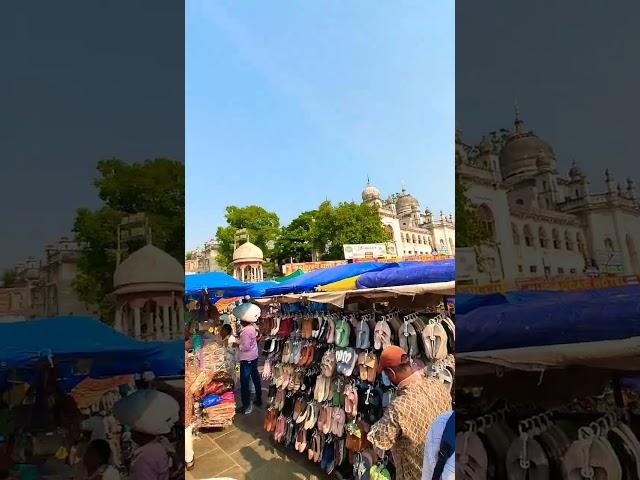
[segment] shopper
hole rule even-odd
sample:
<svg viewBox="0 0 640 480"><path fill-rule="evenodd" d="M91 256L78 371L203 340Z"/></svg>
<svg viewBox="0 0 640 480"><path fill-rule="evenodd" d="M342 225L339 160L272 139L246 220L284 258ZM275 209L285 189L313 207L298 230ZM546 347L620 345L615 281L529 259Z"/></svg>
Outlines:
<svg viewBox="0 0 640 480"><path fill-rule="evenodd" d="M455 480L455 416L451 410L442 414L435 419L430 428L425 443L422 476L422 480Z"/></svg>
<svg viewBox="0 0 640 480"><path fill-rule="evenodd" d="M110 465L111 455L111 449L109 443L103 439L97 439L90 442L86 450L83 458L83 462L87 472L87 480L120 480L120 475L118 471L114 466Z"/></svg>
<svg viewBox="0 0 640 480"><path fill-rule="evenodd" d="M121 424L130 426L132 442L136 445L131 462L129 480L169 480L173 457L176 450L166 437L180 418L180 406L177 401L167 394L153 390L139 390L131 395L117 402L113 408L114 416Z"/></svg>
<svg viewBox="0 0 640 480"><path fill-rule="evenodd" d="M238 413L250 414L252 411L250 385L252 381L255 388L255 406L262 406L261 389L261 379L258 370L258 357L259 355L257 341L258 343L259 333L255 325L261 313L259 306L246 302L235 308L233 313L235 317L241 321L242 328L239 337L240 382L241 384L241 405L235 410Z"/></svg>
<svg viewBox="0 0 640 480"><path fill-rule="evenodd" d="M425 437L432 423L438 415L451 409L451 396L446 387L438 380L427 375L423 369L413 373L409 359L405 351L397 346L393 345L385 348L381 355L377 373L386 375L391 383L397 387L397 394L379 421L372 426L367 438L376 447L382 450L390 450L393 456L398 480L421 480Z"/></svg>

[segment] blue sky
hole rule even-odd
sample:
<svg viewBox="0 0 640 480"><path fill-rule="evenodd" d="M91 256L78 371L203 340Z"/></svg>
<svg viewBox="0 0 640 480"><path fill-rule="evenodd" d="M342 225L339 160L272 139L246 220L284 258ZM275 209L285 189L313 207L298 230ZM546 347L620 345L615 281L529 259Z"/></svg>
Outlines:
<svg viewBox="0 0 640 480"><path fill-rule="evenodd" d="M454 211L455 45L454 2L441 0L380 2L358 1L287 2L283 1L248 2L186 1L186 249L192 249L214 236L217 227L224 224L224 206L241 205L257 204L277 213L284 225L301 212L317 207L321 201L359 200L368 175L384 196L400 190L403 181L409 191L433 211Z"/></svg>

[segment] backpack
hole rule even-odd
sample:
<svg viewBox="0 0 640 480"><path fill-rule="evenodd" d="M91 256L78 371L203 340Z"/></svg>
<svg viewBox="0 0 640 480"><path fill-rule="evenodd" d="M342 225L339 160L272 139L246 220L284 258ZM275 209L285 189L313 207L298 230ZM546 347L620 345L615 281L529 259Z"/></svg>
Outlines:
<svg viewBox="0 0 640 480"><path fill-rule="evenodd" d="M439 453L438 451L437 462L434 468L432 480L440 480L447 460L455 453L455 413L452 413L448 419L441 439Z"/></svg>

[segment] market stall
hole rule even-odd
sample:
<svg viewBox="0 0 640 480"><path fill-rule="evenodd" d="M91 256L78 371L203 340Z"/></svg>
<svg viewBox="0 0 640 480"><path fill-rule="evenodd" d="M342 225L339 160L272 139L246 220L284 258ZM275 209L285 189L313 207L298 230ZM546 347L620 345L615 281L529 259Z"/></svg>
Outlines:
<svg viewBox="0 0 640 480"><path fill-rule="evenodd" d="M454 376L454 311L447 299L455 293L455 281L386 286L378 288L353 288L354 278L370 272L381 272L399 266L392 264L365 264L363 271L340 267L317 273L309 280L309 273L298 278L296 284L270 290L275 296L256 300L262 304L277 307L272 314L263 316L261 327L266 336L263 351L265 362L263 378L270 380L269 401L264 420L264 428L273 435L273 440L285 448L295 451L337 478L368 478L379 473L386 478L395 478L393 456L374 448L367 440L367 431L381 418L394 398L394 387L377 373L381 350L390 345L399 345L408 353L413 370L424 370L451 388ZM345 290L329 282L338 282Z"/></svg>
<svg viewBox="0 0 640 480"><path fill-rule="evenodd" d="M463 478L631 478L638 478L640 462L640 436L638 392L628 377L634 377L640 369L640 289L635 286L577 292L518 292L480 297L466 296L457 305L466 313L458 315L457 373L458 463Z"/></svg>
<svg viewBox="0 0 640 480"><path fill-rule="evenodd" d="M3 441L15 470L25 475L33 474L40 478L77 478L82 469L82 453L88 441L98 439L106 440L110 446L115 466L125 475L128 465L122 438L124 425L113 416L113 406L141 388L148 388L148 382L154 379L180 377L185 369L176 350L176 342L142 342L123 335L102 322L89 317L53 317L34 321L0 324L0 333L3 337L3 346L0 350L0 390L2 394L0 417L10 421L0 422Z"/></svg>

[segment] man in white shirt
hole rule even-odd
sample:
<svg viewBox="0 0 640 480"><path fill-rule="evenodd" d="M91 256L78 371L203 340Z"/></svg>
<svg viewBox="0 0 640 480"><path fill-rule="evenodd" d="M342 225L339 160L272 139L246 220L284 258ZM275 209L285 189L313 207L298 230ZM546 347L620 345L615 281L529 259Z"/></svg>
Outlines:
<svg viewBox="0 0 640 480"><path fill-rule="evenodd" d="M423 465L422 474L422 480L455 480L455 453L451 454L444 465L440 479L433 479L434 470L438 462L438 458L440 451L442 437L449 418L453 415L453 411L448 411L438 416L433 422L428 432L425 444Z"/></svg>

